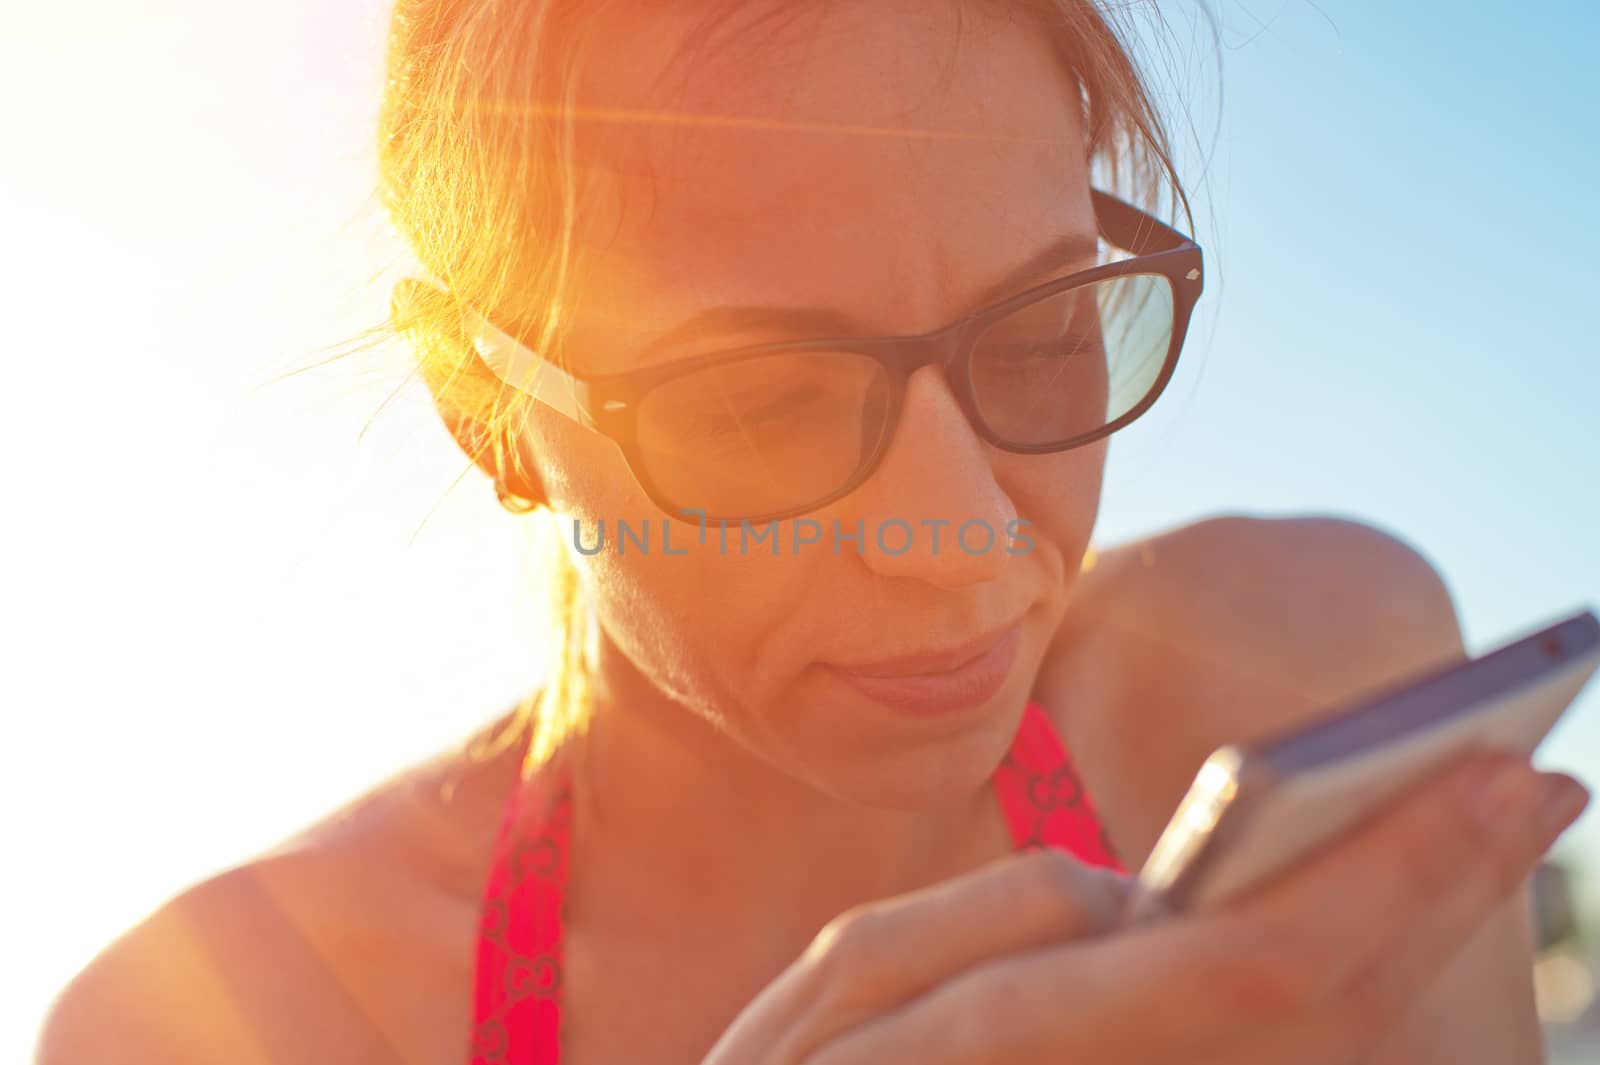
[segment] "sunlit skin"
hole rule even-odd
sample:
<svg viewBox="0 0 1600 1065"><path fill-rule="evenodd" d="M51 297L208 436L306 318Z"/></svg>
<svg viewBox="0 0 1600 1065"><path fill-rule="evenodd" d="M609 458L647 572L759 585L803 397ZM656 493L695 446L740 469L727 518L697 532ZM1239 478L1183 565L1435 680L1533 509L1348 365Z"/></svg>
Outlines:
<svg viewBox="0 0 1600 1065"><path fill-rule="evenodd" d="M580 748L564 992L572 1061L698 1061L740 1010L842 910L980 868L1014 849L988 782L1031 695L1053 715L1126 862L1138 865L1199 763L1214 746L1275 730L1324 706L1463 653L1450 598L1421 556L1377 531L1330 519L1215 518L1085 558L1101 495L1104 444L1044 457L1002 453L977 439L936 370L915 377L897 435L878 472L856 492L809 516L824 524L1027 519L1032 551L970 554L918 538L905 554L828 547L742 554L698 546L692 522L674 526L673 555L605 552L581 560L598 616L594 726ZM1028 26L966 12L958 44L944 5L849 5L698 54L671 110L752 116L753 124L594 122L582 127L592 186L583 214L581 283L566 315L575 369L600 373L637 367L650 338L704 307L725 303L835 307L885 335L931 331L974 309L975 296L1048 241L1094 231L1075 89ZM471 769L455 751L408 772L268 857L189 891L96 963L58 1011L58 1027L130 1013L114 991L143 974L142 1030L153 1061L455 1061L465 1050L478 900L514 756ZM1485 1065L1537 1059L1526 925L1513 902L1479 931L1375 1062ZM1022 644L1005 686L980 712L923 722L885 710L827 676L823 663L857 663L959 644L1021 617ZM607 440L542 409L529 418L521 445L552 507L568 522L662 521ZM657 9L603 35L613 43L581 87L585 105L637 117L663 106L644 90L693 17ZM214 989L220 969L271 947L271 966L242 966L197 1019L161 1027L149 1017L194 1017L195 987ZM781 336L701 335L653 359ZM469 451L473 426L451 424Z"/></svg>
<svg viewBox="0 0 1600 1065"><path fill-rule="evenodd" d="M914 376L901 423L880 469L860 490L811 515L828 532L816 547L720 552L715 528L701 548L694 523L676 527L672 554L620 555L611 547L585 562L602 629L595 729L584 752L576 867L588 871L576 904L602 927L651 926L653 935L692 935L700 922L788 947L847 905L937 880L1004 845L986 780L1008 745L1095 523L1105 446L1045 456L1008 455L975 437L936 368ZM719 303L834 307L882 334L928 332L978 307L976 294L1058 236L1094 233L1086 165L1069 82L1047 50L1019 29L976 28L946 87L918 58L951 32L948 16L840 26L780 110L811 128L596 127L603 159L648 157L657 175L654 211L596 212L586 230L587 284L567 314L570 358L581 373L636 368L650 339L701 308ZM818 665L861 663L962 644L1020 618L1024 629L1014 671L988 711L957 726L910 721L845 688ZM599 520L658 524L662 518L607 441L543 410L528 425L528 446L559 513L593 532ZM798 74L783 58L753 76L741 49L703 59L680 107L694 113L728 108L726 85L744 85L739 107L763 110ZM966 553L953 545L954 525L976 518L999 530L1018 517L1028 520L1032 551ZM630 102L655 69L607 64L585 88L602 102ZM820 132L817 123L852 119L869 126L908 124L957 133L951 139ZM745 333L697 336L656 358L791 337ZM922 531L903 554L880 551L871 532L889 517ZM1032 132L1039 143L985 143L959 134L992 129ZM908 72L898 90L862 84L861 73L887 65ZM868 529L865 550L831 546L834 525ZM636 177L596 204L649 201ZM762 49L813 34L811 19L799 19ZM936 552L923 519L951 520ZM1060 263L1057 276L1093 264L1083 258ZM641 900L634 883L655 884Z"/></svg>

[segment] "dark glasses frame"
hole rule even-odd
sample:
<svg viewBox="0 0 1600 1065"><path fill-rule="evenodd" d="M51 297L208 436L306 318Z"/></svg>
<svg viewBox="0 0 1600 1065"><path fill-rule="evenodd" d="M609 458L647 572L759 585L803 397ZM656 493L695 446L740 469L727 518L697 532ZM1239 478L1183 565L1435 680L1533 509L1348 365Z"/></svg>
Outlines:
<svg viewBox="0 0 1600 1065"><path fill-rule="evenodd" d="M661 510L676 518L692 513L698 520L768 522L803 515L844 497L867 480L878 467L898 427L909 377L924 366L940 365L964 415L980 438L1003 451L1022 454L1056 453L1079 447L1114 433L1144 414L1161 395L1174 373L1192 312L1203 289L1203 254L1193 240L1140 209L1097 189L1090 189L1100 238L1131 257L1097 266L1039 285L929 333L913 335L866 337L828 337L747 345L688 357L634 371L588 376L573 374L542 357L471 308L464 325L478 355L499 380L615 443L641 488ZM637 413L642 397L661 384L704 368L790 351L811 351L823 346L872 358L885 367L891 391L879 437L850 480L823 497L780 511L751 515L709 515L698 509L679 509L661 493L638 446ZM1161 275L1169 281L1173 299L1173 324L1162 370L1147 395L1123 415L1096 430L1045 445L1016 444L995 434L979 412L970 377L969 360L979 338L995 322L1031 304L1069 290L1125 275ZM396 286L396 305L416 294L404 288L432 283L408 278Z"/></svg>

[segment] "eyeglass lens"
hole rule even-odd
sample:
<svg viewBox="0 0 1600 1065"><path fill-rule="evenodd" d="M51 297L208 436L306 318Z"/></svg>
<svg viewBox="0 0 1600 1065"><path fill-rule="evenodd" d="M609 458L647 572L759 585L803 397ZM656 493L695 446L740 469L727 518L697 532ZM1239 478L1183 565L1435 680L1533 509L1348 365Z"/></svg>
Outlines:
<svg viewBox="0 0 1600 1065"><path fill-rule="evenodd" d="M637 412L637 450L658 493L676 509L696 509L714 517L756 516L796 510L830 497L857 478L878 453L888 430L893 385L888 369L866 354L821 349L773 353L707 367L656 386L641 400ZM977 412L993 437L1016 447L1044 447L1102 429L1140 404L1157 384L1168 355L1175 320L1171 282L1160 274L1131 274L1105 279L1037 300L988 325L977 338L970 362L970 386Z"/></svg>

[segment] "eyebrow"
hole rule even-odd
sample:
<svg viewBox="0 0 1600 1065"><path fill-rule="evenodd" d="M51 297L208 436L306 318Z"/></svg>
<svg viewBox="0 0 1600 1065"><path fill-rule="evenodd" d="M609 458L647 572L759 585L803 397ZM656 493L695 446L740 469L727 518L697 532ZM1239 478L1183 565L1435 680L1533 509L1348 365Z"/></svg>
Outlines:
<svg viewBox="0 0 1600 1065"><path fill-rule="evenodd" d="M855 337L876 335L878 329L846 312L832 307L779 307L728 304L702 309L654 338L644 347L646 351L663 348L695 335L769 330L798 337ZM1044 283L1055 275L1068 276L1061 271L1065 263L1098 253L1098 237L1076 232L1059 238L983 289L968 314L1027 290L1035 282Z"/></svg>

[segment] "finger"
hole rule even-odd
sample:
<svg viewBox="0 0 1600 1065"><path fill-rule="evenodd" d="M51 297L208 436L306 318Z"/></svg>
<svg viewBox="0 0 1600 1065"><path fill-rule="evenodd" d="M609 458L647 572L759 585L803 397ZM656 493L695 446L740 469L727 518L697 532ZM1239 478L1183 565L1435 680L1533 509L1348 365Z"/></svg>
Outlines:
<svg viewBox="0 0 1600 1065"><path fill-rule="evenodd" d="M1452 915L1484 911L1518 887L1555 835L1535 828L1542 808L1582 787L1565 775L1539 773L1522 759L1473 758L1438 773L1338 845L1302 864L1287 876L1238 901L1233 919L1248 918L1257 930L1256 942L1274 952L1299 951L1322 962L1310 975L1309 995L1342 987L1418 927L1439 927L1440 905L1453 902Z"/></svg>
<svg viewBox="0 0 1600 1065"><path fill-rule="evenodd" d="M1235 907L988 962L838 1038L807 1065L852 1065L906 1055L925 1062L1036 1061L1066 1049L1102 1060L1157 1061L1226 1046L1216 1062L1340 1061L1359 1051L1372 1032L1438 965L1451 940L1525 877L1547 841L1528 831L1542 789L1572 787L1570 779L1537 775L1529 766L1497 760L1474 760L1436 778L1327 852ZM1378 967L1411 930L1426 926L1430 936ZM1496 815L1480 818L1463 813L1463 795ZM1153 1017L1151 1003L1166 1007Z"/></svg>
<svg viewBox="0 0 1600 1065"><path fill-rule="evenodd" d="M1187 984L1189 1036L1199 1043L1223 1043L1317 1012L1331 1002L1362 996L1360 977L1387 972L1383 996L1398 998L1411 986L1395 974L1411 965L1411 979L1439 965L1438 952L1525 879L1556 832L1532 830L1542 805L1549 810L1584 792L1570 777L1537 773L1523 761L1475 758L1440 773L1326 852L1299 865L1264 888L1220 910L1181 921L1172 945L1185 961L1155 978L1172 994ZM1396 944L1409 942L1418 929L1430 930L1432 951L1416 947L1404 960L1392 957Z"/></svg>
<svg viewBox="0 0 1600 1065"><path fill-rule="evenodd" d="M773 987L773 996L793 1005L768 1011L775 1029L796 1032L788 1050L795 1059L867 1018L890 1010L984 962L1051 944L1098 934L1114 926L1129 894L1128 877L1088 866L1059 849L1045 848L1007 857L971 873L908 894L854 908L828 924L805 953ZM795 1023L802 1014L809 1014L809 1021Z"/></svg>
<svg viewBox="0 0 1600 1065"><path fill-rule="evenodd" d="M1467 877L1458 888L1440 895L1436 905L1425 909L1403 939L1360 972L1328 1002L1305 1017L1277 1027L1252 1040L1247 1047L1232 1046L1221 1052L1195 1059L1204 1065L1260 1065L1288 1061L1335 1064L1366 1060L1407 1018L1427 991L1484 925L1511 905L1521 905L1528 881L1523 879L1506 894L1491 880ZM1582 811L1588 797L1580 782L1562 774L1549 774L1549 787L1554 796L1525 827L1532 850L1541 855Z"/></svg>
<svg viewBox="0 0 1600 1065"><path fill-rule="evenodd" d="M878 1065L883 1062L915 1061L920 1065L1035 1065L1044 1060L1129 1061L1123 1050L1131 1034L1118 1016L1106 1017L1078 997L1078 990L1103 976L1084 954L1083 943L1052 945L984 962L891 1010L880 1012L835 1037L803 1060L803 1065ZM1117 940L1139 934L1118 933Z"/></svg>
<svg viewBox="0 0 1600 1065"><path fill-rule="evenodd" d="M964 875L910 893L856 907L832 921L821 931L805 954L815 978L832 983L835 976L870 998L875 987L923 990L986 960L1031 948L1099 933L1113 926L1131 887L1127 876L1088 866L1058 848L1044 848L1010 856Z"/></svg>
<svg viewBox="0 0 1600 1065"><path fill-rule="evenodd" d="M1314 1012L1339 996L1452 892L1477 900L1501 898L1525 877L1545 845L1527 832L1544 779L1523 762L1474 758L1431 779L1321 852L1233 904L1086 942L1074 950L1069 967L1094 974L1076 987L1057 980L1057 1001L1035 1005L1043 1018L1018 1018L1016 1023L1066 1039L1081 1039L1084 1024L1093 1027L1106 1047L1115 1047L1116 1060L1134 1060L1228 1044ZM1151 1023L1150 1003L1164 1003L1159 1025ZM1466 814L1468 808L1495 812L1481 817Z"/></svg>
<svg viewBox="0 0 1600 1065"><path fill-rule="evenodd" d="M1348 988L1299 1017L1242 1040L1229 1040L1191 1058L1191 1065L1277 1065L1288 1060L1305 1065L1349 1065L1369 1061L1410 1017L1436 979L1499 908L1470 907L1460 895L1442 906L1433 927L1421 929L1407 941L1395 944L1388 956L1371 970L1360 974Z"/></svg>
<svg viewBox="0 0 1600 1065"><path fill-rule="evenodd" d="M1170 979L1180 933L1192 938L1185 921L1124 927L1103 938L1047 946L982 963L893 1010L877 1014L804 1059L804 1065L863 1065L885 1061L913 1060L926 1065L1004 1065L1068 1059L1132 1063L1186 1061L1194 1048L1193 1023L1180 1016L1194 1007L1195 988Z"/></svg>

